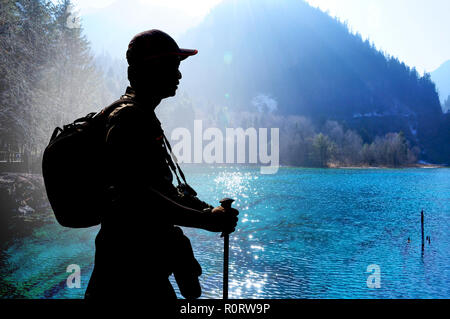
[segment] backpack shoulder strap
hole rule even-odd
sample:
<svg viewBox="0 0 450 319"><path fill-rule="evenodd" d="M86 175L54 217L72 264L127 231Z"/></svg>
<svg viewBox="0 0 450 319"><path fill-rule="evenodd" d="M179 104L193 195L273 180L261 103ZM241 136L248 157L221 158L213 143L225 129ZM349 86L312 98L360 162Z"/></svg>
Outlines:
<svg viewBox="0 0 450 319"><path fill-rule="evenodd" d="M133 100L132 100L125 95L119 99L115 101L108 106L106 107L96 114L95 114L94 118L97 118L108 119L115 110L126 105L127 104L133 104Z"/></svg>

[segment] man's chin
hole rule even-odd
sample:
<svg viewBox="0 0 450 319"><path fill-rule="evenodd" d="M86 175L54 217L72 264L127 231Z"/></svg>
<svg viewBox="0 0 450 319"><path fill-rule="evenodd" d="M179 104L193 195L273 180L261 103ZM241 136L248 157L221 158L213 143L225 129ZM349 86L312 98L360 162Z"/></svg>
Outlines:
<svg viewBox="0 0 450 319"><path fill-rule="evenodd" d="M167 97L172 97L176 95L176 92L177 88L173 88L175 89L169 90L167 91L166 96Z"/></svg>
<svg viewBox="0 0 450 319"><path fill-rule="evenodd" d="M178 86L175 87L162 89L159 90L159 92L162 92L159 95L162 99L175 96Z"/></svg>

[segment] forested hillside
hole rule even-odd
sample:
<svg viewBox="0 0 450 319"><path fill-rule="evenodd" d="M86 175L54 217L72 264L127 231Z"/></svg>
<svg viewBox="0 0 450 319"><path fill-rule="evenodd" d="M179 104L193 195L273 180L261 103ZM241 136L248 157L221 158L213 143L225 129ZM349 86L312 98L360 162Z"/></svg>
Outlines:
<svg viewBox="0 0 450 319"><path fill-rule="evenodd" d="M283 116L297 115L309 118L319 131L327 120L337 121L345 127L356 131L365 143L373 143L377 136L402 132L408 141L422 150L420 157L425 160L439 162L450 162L450 149L441 137L447 129L435 85L428 74L421 76L416 71L386 52L380 52L369 40L363 41L360 35L351 33L346 25L301 1L291 0L280 1L270 0L229 0L222 3L213 10L199 26L187 32L182 42L185 46L197 48L200 54L184 66L189 91L207 108L211 104L226 105L230 110L258 112L255 100L263 98L273 106L270 110L275 114Z"/></svg>
<svg viewBox="0 0 450 319"><path fill-rule="evenodd" d="M280 164L306 166L365 165L400 166L415 163L420 159L436 163L450 163L450 115L442 113L436 89L428 74L421 76L412 68L383 52L377 51L373 44L350 32L345 25L301 1L249 0L225 0L212 11L199 26L187 32L179 42L181 46L199 49L199 54L182 62L183 79L177 97L163 101L157 111L169 136L172 129L179 126L191 128L195 119L203 119L205 127L276 127L280 128ZM80 26L72 18L70 1L66 0L58 4L40 0L0 0L0 151L19 151L33 156L37 165L54 127L66 124L81 116L104 107L123 93L126 85L126 64L110 57L107 52L94 56Z"/></svg>

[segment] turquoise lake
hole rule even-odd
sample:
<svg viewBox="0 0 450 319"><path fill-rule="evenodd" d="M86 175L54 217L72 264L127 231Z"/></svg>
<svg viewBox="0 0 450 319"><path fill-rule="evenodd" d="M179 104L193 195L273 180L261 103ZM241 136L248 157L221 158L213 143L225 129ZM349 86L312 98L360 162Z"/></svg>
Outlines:
<svg viewBox="0 0 450 319"><path fill-rule="evenodd" d="M186 167L187 180L198 192L200 198L215 205L223 196L237 199L234 206L241 211L237 231L230 236L230 298L450 298L450 169L323 169L281 168L276 175L261 175L258 168L228 167ZM53 221L35 230L31 235L14 241L0 254L0 298L82 298L93 267L94 255L94 240L99 228L67 229ZM185 232L191 240L195 254L203 268L201 279L203 298L221 298L222 278L223 242L219 234L184 228ZM81 288L68 289L66 267L74 263L81 267ZM380 267L380 288L369 288L367 267L374 264ZM420 215L421 209L425 215L425 236L431 236L422 252ZM138 271L147 277L144 264ZM150 276L147 285L151 289Z"/></svg>

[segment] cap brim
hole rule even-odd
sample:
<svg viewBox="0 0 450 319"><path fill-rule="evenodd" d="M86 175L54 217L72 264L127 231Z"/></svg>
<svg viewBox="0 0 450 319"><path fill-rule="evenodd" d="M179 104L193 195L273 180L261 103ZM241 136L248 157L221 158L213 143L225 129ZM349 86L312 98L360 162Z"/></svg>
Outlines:
<svg viewBox="0 0 450 319"><path fill-rule="evenodd" d="M179 52L176 54L179 55L181 60L183 60L190 56L195 55L198 53L198 50L192 49L182 49L180 48Z"/></svg>
<svg viewBox="0 0 450 319"><path fill-rule="evenodd" d="M149 56L143 58L142 61L147 61L167 56L172 56L174 55L179 57L181 61L182 60L183 60L190 56L195 55L198 53L198 50L188 49L179 49L179 51L175 52L168 52L160 54Z"/></svg>

